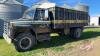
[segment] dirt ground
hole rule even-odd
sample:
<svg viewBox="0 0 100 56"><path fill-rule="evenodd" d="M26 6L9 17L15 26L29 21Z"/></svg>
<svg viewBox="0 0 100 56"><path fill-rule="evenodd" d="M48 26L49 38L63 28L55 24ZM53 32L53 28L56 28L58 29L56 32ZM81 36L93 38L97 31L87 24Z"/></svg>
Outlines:
<svg viewBox="0 0 100 56"><path fill-rule="evenodd" d="M91 45L93 46L91 50L87 50L86 55L84 56L100 56L100 39L95 39L97 40L92 40L93 44Z"/></svg>
<svg viewBox="0 0 100 56"><path fill-rule="evenodd" d="M99 39L86 40L85 40L78 46L74 48L70 51L71 53L67 55L72 56L100 56L100 37L97 38Z"/></svg>
<svg viewBox="0 0 100 56"><path fill-rule="evenodd" d="M48 50L50 51L47 50L47 52L48 56L100 56L100 36L99 38L90 40L91 39L87 40L84 40L77 46L73 48L68 50L69 49L65 49L64 51L56 53L51 50L52 51ZM41 55L40 54L40 56L41 56Z"/></svg>

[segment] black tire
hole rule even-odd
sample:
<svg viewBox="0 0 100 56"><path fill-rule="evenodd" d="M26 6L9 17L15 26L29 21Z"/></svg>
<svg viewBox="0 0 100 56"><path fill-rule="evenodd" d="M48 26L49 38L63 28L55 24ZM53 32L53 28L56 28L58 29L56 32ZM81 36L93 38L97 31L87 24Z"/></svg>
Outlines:
<svg viewBox="0 0 100 56"><path fill-rule="evenodd" d="M30 33L21 33L19 34L18 34L14 41L15 42L13 42L15 47L18 52L23 52L31 50L37 43L35 36L34 36Z"/></svg>
<svg viewBox="0 0 100 56"><path fill-rule="evenodd" d="M82 28L71 28L70 31L70 37L74 39L80 39L81 35L81 34L83 30Z"/></svg>

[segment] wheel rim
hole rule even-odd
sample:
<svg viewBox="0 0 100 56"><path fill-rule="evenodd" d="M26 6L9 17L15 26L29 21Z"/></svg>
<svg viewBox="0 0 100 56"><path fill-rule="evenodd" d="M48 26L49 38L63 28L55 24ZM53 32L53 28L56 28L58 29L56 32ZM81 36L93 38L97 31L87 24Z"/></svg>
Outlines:
<svg viewBox="0 0 100 56"><path fill-rule="evenodd" d="M31 47L32 42L30 38L29 37L25 37L21 39L19 43L20 47L25 50Z"/></svg>

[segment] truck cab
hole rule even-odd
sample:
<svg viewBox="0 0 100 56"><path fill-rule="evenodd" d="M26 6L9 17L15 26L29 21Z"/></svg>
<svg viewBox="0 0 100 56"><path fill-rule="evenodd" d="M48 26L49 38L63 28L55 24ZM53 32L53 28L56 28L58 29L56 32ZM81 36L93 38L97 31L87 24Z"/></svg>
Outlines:
<svg viewBox="0 0 100 56"><path fill-rule="evenodd" d="M50 40L51 38L50 37L51 27L51 23L48 9L38 8L34 8L30 10L30 9L27 10L23 16L23 17L17 20L9 20L5 21L4 27L4 31L3 36L4 38L9 44L12 43L14 44L16 49L19 51L23 51L30 50L33 46L37 44L37 41L41 41L39 42L46 40ZM27 45L28 44L30 45Z"/></svg>

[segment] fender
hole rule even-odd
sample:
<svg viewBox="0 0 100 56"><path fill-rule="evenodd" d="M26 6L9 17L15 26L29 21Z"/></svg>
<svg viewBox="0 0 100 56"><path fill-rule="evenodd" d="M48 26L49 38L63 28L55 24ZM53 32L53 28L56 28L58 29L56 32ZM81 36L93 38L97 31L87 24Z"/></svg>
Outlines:
<svg viewBox="0 0 100 56"><path fill-rule="evenodd" d="M14 30L15 35L13 36L16 37L16 35L20 34L18 33L26 32L30 32L35 35L36 35L36 32L34 27L31 26L33 25L26 25L22 26L23 25L19 26L16 26Z"/></svg>

